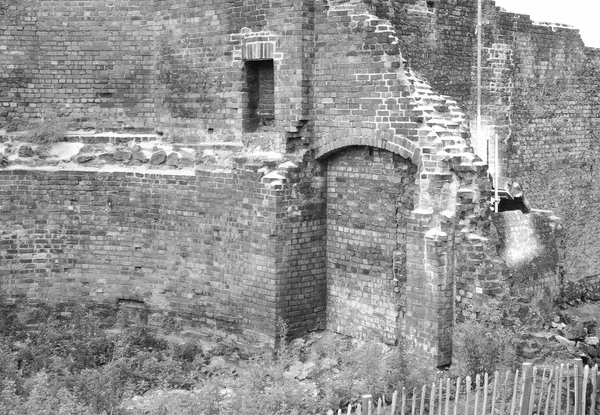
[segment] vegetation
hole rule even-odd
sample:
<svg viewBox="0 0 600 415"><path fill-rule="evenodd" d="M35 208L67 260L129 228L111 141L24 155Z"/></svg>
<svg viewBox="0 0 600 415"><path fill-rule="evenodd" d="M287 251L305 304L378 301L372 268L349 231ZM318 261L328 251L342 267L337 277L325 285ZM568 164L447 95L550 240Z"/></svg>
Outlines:
<svg viewBox="0 0 600 415"><path fill-rule="evenodd" d="M276 352L258 354L246 360L237 358L237 351L224 345L202 346L194 341L168 342L146 327L131 327L120 330L106 330L118 321L118 315L111 319L82 309L75 309L71 313L43 311L34 319L37 323L35 330L20 323L14 313L4 313L5 317L0 323L0 413L9 415L36 414L248 414L325 413L324 409L340 407L354 401L365 393L390 395L392 391L404 385L411 388L435 377L435 371L418 364L400 348L361 342L331 334L322 334L280 344ZM280 336L285 339L287 328L280 323Z"/></svg>
<svg viewBox="0 0 600 415"><path fill-rule="evenodd" d="M518 338L513 332L505 328L487 328L483 324L472 321L455 325L453 339L453 364L451 368L451 375L460 377L473 376L479 373L492 373L496 371L503 372L518 368L517 351Z"/></svg>
<svg viewBox="0 0 600 415"><path fill-rule="evenodd" d="M70 121L69 117L62 117L53 112L43 111L41 120L29 126L29 128L23 138L27 141L37 144L49 144L63 141L67 135Z"/></svg>

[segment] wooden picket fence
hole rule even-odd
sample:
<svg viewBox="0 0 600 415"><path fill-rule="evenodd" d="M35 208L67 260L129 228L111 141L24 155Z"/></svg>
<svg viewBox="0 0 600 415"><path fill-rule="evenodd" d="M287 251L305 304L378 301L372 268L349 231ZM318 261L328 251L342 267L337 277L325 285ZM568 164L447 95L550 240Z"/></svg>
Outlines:
<svg viewBox="0 0 600 415"><path fill-rule="evenodd" d="M337 415L521 415L595 415L597 405L600 415L600 406L596 404L598 367L583 366L581 359L575 359L571 362L554 366L534 366L530 363L523 363L521 371L478 375L474 379L470 377L453 379L447 378L411 391L404 389L395 392L387 404L381 397L376 403L370 395L363 396L360 403L338 410Z"/></svg>

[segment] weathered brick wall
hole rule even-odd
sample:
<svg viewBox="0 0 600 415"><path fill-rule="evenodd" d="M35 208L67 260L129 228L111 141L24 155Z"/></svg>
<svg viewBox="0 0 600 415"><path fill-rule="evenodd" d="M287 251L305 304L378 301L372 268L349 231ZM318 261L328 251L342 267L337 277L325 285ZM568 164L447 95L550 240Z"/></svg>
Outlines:
<svg viewBox="0 0 600 415"><path fill-rule="evenodd" d="M426 0L405 0L401 1L385 0L371 0L363 2L371 5L379 17L390 20L396 29L402 55L408 65L425 78L438 93L450 96L458 101L466 110L467 104L472 103L475 85L472 79L476 50L472 47L476 39L475 31L477 15L477 3L470 0L435 0L433 7L428 7Z"/></svg>
<svg viewBox="0 0 600 415"><path fill-rule="evenodd" d="M311 72L312 22L310 16L313 11L312 1L297 2L291 0L268 6L262 1L197 2L192 4L176 0L148 2L133 0L116 3L105 0L86 0L76 4L63 0L15 2L0 13L0 22L8 28L0 34L1 99L0 128L15 128L24 126L26 122L46 117L65 116L74 127L121 128L130 127L154 129L174 136L181 141L241 141L243 107L247 104L244 62L267 59L274 60L275 76L273 102L270 107L279 133L274 135L272 146L276 149L285 149L288 140L310 136L308 104L309 94L308 82Z"/></svg>
<svg viewBox="0 0 600 415"><path fill-rule="evenodd" d="M501 11L492 1L484 1L482 35L482 129L480 137L472 137L471 143L477 154L493 166L493 138L498 135L500 162L498 168L501 174L515 179L523 185L534 208L552 210L565 220L566 253L565 268L568 279L598 274L600 270L597 217L594 207L600 191L593 167L597 160L598 146L594 131L598 130L598 103L600 99L598 50L584 47L577 31L560 25L534 23L528 16ZM430 8L425 0L409 0L398 2L377 0L366 2L381 17L389 18L397 31L401 50L408 66L428 80L437 92L453 96L471 119L471 129L475 133L476 122L477 2L464 0L438 0Z"/></svg>
<svg viewBox="0 0 600 415"><path fill-rule="evenodd" d="M340 138L353 137L372 137L379 131L400 135L414 141L417 135L417 124L407 115L409 89L394 31L389 22L368 13L368 9L349 2L331 2L328 9L317 9L316 19L318 38L315 53L314 84L315 136L322 142L331 142ZM330 47L331 43L337 44L334 48Z"/></svg>
<svg viewBox="0 0 600 415"><path fill-rule="evenodd" d="M120 8L122 31L93 35L106 40L92 43L94 62L123 61L130 78L110 74L123 89L105 90L92 102L68 102L83 90L75 89L55 97L58 108L74 108L162 131L181 142L240 141L248 147L291 153L288 161L238 158L234 167L177 177L73 172L55 173L6 172L2 190L27 214L17 218L8 204L1 211L10 218L5 240L23 261L36 252L27 227L47 210L59 213L38 230L42 233L68 228L77 238L56 247L50 258L78 260L55 270L50 263L38 262L54 276L42 281L58 296L62 287L103 298L126 297L186 316L215 332L224 329L272 341L276 318L283 317L294 334L325 327L365 337L374 334L391 343L404 334L407 345L444 364L450 362L452 325L456 319L477 317L489 300L508 291L509 270L497 251L498 239L492 231L489 207L490 187L485 165L472 151L468 116L474 113L475 2L464 0L425 1L287 0L267 5L264 1L189 2L160 0L147 5L130 0ZM542 53L553 33L551 28L528 25L526 18L502 13L487 1L484 61L484 109L486 134L500 133L502 155L527 147L510 146L529 134L510 127L521 113L520 125L527 125L529 110L524 83L534 62L549 80L553 68ZM64 37L57 19L68 1L54 0L37 9L12 8L0 18L13 28L3 33L10 47L0 50L3 66L11 71L3 76L0 87L13 88L37 78L37 29L45 27L60 51L89 32L85 21L100 22L105 16L78 3L75 12L84 15ZM3 290L14 296L41 298L36 280L17 277L18 259L7 252ZM594 110L596 54L587 51L589 59L584 79L592 107L579 108L584 112ZM79 60L69 60L57 69L44 72L45 82L58 84ZM260 112L273 117L253 133L242 134L252 114ZM336 267L343 257L368 261L370 270L359 264L349 274ZM66 176L63 202L55 202L54 182L50 178ZM23 106L14 94L5 104L5 116L15 116ZM113 42L113 33L124 49L115 49L118 58L94 48ZM350 253L343 253L333 239L343 227ZM381 239L383 244L347 236L357 229ZM526 43L530 34L537 52L519 52L516 43ZM504 162L503 171L511 172L530 190L519 169ZM370 153L386 161L382 167L361 162ZM537 167L522 160L517 166L535 177ZM367 312L354 316L345 295ZM476 150L487 158L487 144L474 139ZM272 64L274 71L258 71L258 83L251 70ZM134 61L150 65L151 71L138 73ZM347 166L371 177L362 179L341 168ZM47 191L53 195L38 202L30 195ZM394 205L371 201L394 195ZM140 90L129 96L124 90L139 82ZM351 200L353 186L361 187L361 196ZM102 77L107 69L98 67L92 74ZM534 206L545 198L532 193ZM107 198L118 201L113 214ZM371 213L382 214L382 228ZM27 26L26 35L18 37L18 28ZM346 197L340 200L333 198L334 189ZM350 181L335 181L348 172ZM72 55L84 62L86 53ZM345 214L350 225L339 224ZM91 235L91 228L107 234ZM582 122L569 132L581 131ZM145 56L150 43L153 56Z"/></svg>
<svg viewBox="0 0 600 415"><path fill-rule="evenodd" d="M276 273L276 208L277 190L266 188L260 180L259 164L239 164L234 170L221 172L197 171L196 175L176 175L162 174L5 170L0 172L0 215L4 225L0 235L0 288L5 299L30 302L65 299L107 301L126 299L143 301L153 312L162 312L183 319L207 335L231 333L267 341L274 339L278 296Z"/></svg>
<svg viewBox="0 0 600 415"><path fill-rule="evenodd" d="M277 214L278 220L277 260L278 268L278 277L281 282L281 291L279 315L287 322L290 334L297 335L316 330L324 330L326 326L326 304L327 284L326 261L326 186L325 169L323 163L314 160L309 152L301 162L284 165L278 170L283 174L284 192L278 202Z"/></svg>
<svg viewBox="0 0 600 415"><path fill-rule="evenodd" d="M331 157L327 162L327 322L330 329L340 333L366 339L376 339L393 344L398 341L406 309L406 241L407 223L413 208L416 166L389 151L362 147L348 149Z"/></svg>
<svg viewBox="0 0 600 415"><path fill-rule="evenodd" d="M481 210L485 210L490 196L481 198L477 188L485 180L484 164L468 148L469 131L464 116L451 98L436 94L429 85L404 66L395 30L390 22L372 14L372 8L359 1L329 1L326 6L315 10L316 43L313 91L315 98L315 140L313 147L317 158L324 161L350 146L371 147L388 150L417 165L413 209L406 221L406 284L397 288L406 290L404 321L397 321L396 330L402 332L406 346L435 359L438 364L449 363L451 352L451 335L455 312L454 298L455 258L455 232L465 227L457 216L457 197L461 190L473 192L471 204ZM477 226L479 219L472 206L468 212L473 218L467 230L479 237ZM362 321L355 331L370 330L374 323ZM493 267L487 279L499 280L499 270ZM483 253L492 261L498 256L495 252L487 250ZM392 319L389 315L382 329L389 336L389 323ZM481 293L482 301L494 292L487 290ZM348 317L342 312L335 317L339 322ZM340 330L328 324L328 328Z"/></svg>
<svg viewBox="0 0 600 415"><path fill-rule="evenodd" d="M0 72L0 127L14 128L31 119L54 116L70 116L73 120L93 126L99 124L116 128L131 126L141 128L154 119L154 101L152 94L154 75L154 17L146 1L136 0L109 2L102 0L87 0L74 3L56 0L43 2L26 0L12 3L0 12L0 22L4 29L0 33Z"/></svg>
<svg viewBox="0 0 600 415"><path fill-rule="evenodd" d="M186 141L241 141L245 114L250 101L245 61L273 60L274 78L272 101L268 111L273 113L271 127L277 127L272 139L271 148L284 151L288 139L306 137L310 134L307 127L309 119L307 108L309 93L306 85L310 75L312 36L310 17L312 10L311 1L300 2L288 0L271 5L260 0L216 2L184 3L179 0L163 0L154 4L157 35L155 60L157 73L155 100L158 128Z"/></svg>
<svg viewBox="0 0 600 415"><path fill-rule="evenodd" d="M597 237L600 227L597 203L600 196L600 182L596 168L600 147L596 132L600 129L600 84L598 50L584 49L576 33L564 33L559 39L556 33L549 34L547 30L538 30L529 37L532 41L528 46L521 40L515 51L515 58L518 63L513 102L513 133L507 144L507 161L509 173L524 185L528 197L534 207L553 210L556 215L564 219L566 244L565 268L568 279L576 279L600 273L600 245ZM522 62L531 62L532 56L537 59L528 66Z"/></svg>

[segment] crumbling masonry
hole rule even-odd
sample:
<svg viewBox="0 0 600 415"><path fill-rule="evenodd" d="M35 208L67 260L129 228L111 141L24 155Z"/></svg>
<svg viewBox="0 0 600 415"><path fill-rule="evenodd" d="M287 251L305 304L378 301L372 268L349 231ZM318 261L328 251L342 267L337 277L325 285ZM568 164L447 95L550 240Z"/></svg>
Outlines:
<svg viewBox="0 0 600 415"><path fill-rule="evenodd" d="M80 155L65 163L30 163L14 154L0 173L0 288L3 300L21 304L72 299L144 304L156 322L166 316L183 320L202 334L273 342L278 317L286 321L293 335L323 329L392 344L401 341L441 364L450 362L452 326L458 321L479 317L508 295L558 294L562 276L600 274L596 200L600 192L596 173L600 52L585 47L574 29L533 23L527 16L508 13L485 1L483 134L474 137L476 2L469 0L346 0L204 0L125 0L41 1L23 0L0 7L0 120L7 131L48 116L50 110L84 127L126 130L151 128L149 135L71 134L69 142L82 142ZM501 139L499 171L523 183L534 208L553 209L563 222L549 211L491 213L487 139L496 135ZM143 156L142 146L151 142L155 149L168 142L173 161L165 168ZM100 143L122 147L96 158L91 152ZM3 139L5 147L17 138L7 133Z"/></svg>

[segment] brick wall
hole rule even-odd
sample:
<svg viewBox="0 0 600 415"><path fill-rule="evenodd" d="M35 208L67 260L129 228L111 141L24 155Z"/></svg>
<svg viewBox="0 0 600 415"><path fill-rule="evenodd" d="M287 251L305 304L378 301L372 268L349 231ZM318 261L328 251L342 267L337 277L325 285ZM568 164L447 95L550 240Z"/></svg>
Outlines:
<svg viewBox="0 0 600 415"><path fill-rule="evenodd" d="M229 331L273 341L276 317L285 318L294 334L327 327L347 333L353 332L394 342L402 332L407 344L443 365L450 360L452 326L456 319L478 317L489 300L508 292L508 267L498 253L499 240L492 230L489 207L490 187L485 165L470 147L487 159L487 143L471 137L468 115L474 114L475 9L472 0L436 1L432 8L424 1L286 0L267 6L264 0L184 3L179 0L157 0L150 6L132 0L113 7L111 2L80 2L74 11L77 22L59 20L68 2L55 0L34 8L28 2L11 8L0 17L9 26L0 55L3 72L0 87L12 94L3 105L2 121L40 117L43 93L52 94L52 105L67 114L92 113L89 125L101 125L103 120L158 129L180 142L241 141L248 147L288 152L287 161L238 157L230 169L198 171L192 176L66 172L3 172L2 192L8 196L1 210L10 224L4 232L3 287L12 297L36 299L73 291L101 299L140 299L155 308L186 316L208 332ZM507 14L485 2L484 96L485 134L500 134L502 155L517 154L499 167L522 182L536 207L554 201L553 194L531 190L527 182L570 190L563 195L581 202L565 224L579 224L581 210L593 218L593 156L582 149L594 147L586 128L597 105L597 53L585 49L582 69L558 87L545 89L529 80L538 76L551 82L582 49L570 30L535 26L524 17ZM543 183L545 175L570 164L551 165L563 135L553 135L557 130L572 135L571 153L588 157L589 164L573 163L587 182L582 186L564 171ZM572 127L562 127L550 103L563 85L582 116ZM243 135L245 111L253 105L273 117L271 125ZM273 61L273 75L266 88L249 89L248 69ZM361 256L372 267L342 272L343 255L352 261ZM116 30L90 32L106 18L112 15ZM358 317L343 300L346 294L366 312ZM595 267L596 255L582 262L574 249L571 263ZM563 52L543 52L567 34ZM537 118L555 130L527 131ZM358 229L378 238L369 241L348 236ZM584 79L587 107L573 86ZM71 59L53 63L53 48ZM344 253L334 238L338 236L355 255ZM397 205L370 202L380 197L392 198ZM73 79L74 88L61 90L61 80ZM56 246L37 246L37 240L57 240ZM386 162L370 164L369 151ZM90 39L90 50L72 49ZM76 236L53 237L66 228ZM56 44L38 45L40 35ZM352 199L353 186L361 187L360 196ZM42 218L44 211L54 212L49 223ZM377 227L377 214L390 226ZM547 145L542 152L534 149L541 140ZM359 296L357 280L367 287ZM91 91L98 96L91 103L86 96ZM544 161L526 159L544 153ZM372 175L364 181L351 174ZM84 72L70 73L82 64ZM88 69L95 82L87 82ZM539 96L526 98L535 89Z"/></svg>
<svg viewBox="0 0 600 415"><path fill-rule="evenodd" d="M139 0L127 0L120 2L109 2L102 0L86 0L75 3L55 0L42 2L28 0L12 3L0 16L4 30L0 34L0 66L2 73L0 80L0 119L3 127L14 127L43 116L68 116L82 124L94 126L98 124L118 128L127 126L144 127L145 123L154 119L154 101L152 94L154 75L154 17L148 10L147 2Z"/></svg>
<svg viewBox="0 0 600 415"><path fill-rule="evenodd" d="M286 176L284 192L278 202L278 210L279 228L277 245L278 273L281 282L280 315L288 324L290 334L297 335L316 330L324 330L326 326L326 304L327 284L326 259L326 181L324 164L314 160L310 154L305 155L304 159L296 164L290 165L280 171Z"/></svg>
<svg viewBox="0 0 600 415"><path fill-rule="evenodd" d="M521 41L515 52L516 60L520 63L534 56L538 62L528 65L519 64L512 115L514 122L513 134L507 143L508 153L507 163L510 174L525 185L526 192L534 207L552 210L565 221L566 254L565 267L567 278L576 279L600 273L600 245L596 236L600 230L598 221L597 202L600 192L597 170L593 166L597 164L600 147L596 136L600 125L599 113L600 91L598 50L584 49L576 33L565 33L557 39L560 29L555 34L544 28L536 31L530 38L534 41L527 47Z"/></svg>
<svg viewBox="0 0 600 415"><path fill-rule="evenodd" d="M7 29L0 34L1 101L0 128L23 128L29 122L51 117L64 117L75 127L156 129L184 141L241 141L242 123L241 113L244 89L244 61L258 58L244 55L247 48L262 46L269 50L269 57L259 55L258 59L274 59L276 71L273 108L274 120L280 130L275 147L285 149L287 139L309 136L307 107L309 96L307 83L311 72L311 52L305 48L312 46L311 1L298 2L289 0L267 7L263 1L237 1L184 4L179 0L163 0L150 3L138 0L129 0L117 3L104 0L86 0L74 4L64 0L44 2L20 1L1 11L0 20Z"/></svg>
<svg viewBox="0 0 600 415"><path fill-rule="evenodd" d="M346 150L333 156L327 163L327 322L330 330L364 339L376 339L393 344L398 341L405 312L406 278L406 242L407 222L413 207L416 166L398 156L383 150L361 147Z"/></svg>
<svg viewBox="0 0 600 415"><path fill-rule="evenodd" d="M10 170L0 171L0 215L5 225L0 233L0 287L4 296L11 300L39 301L64 299L106 301L129 299L143 301L154 312L181 318L207 335L231 333L270 342L274 337L278 295L276 285L276 207L277 191L265 188L257 171L261 164L246 163L226 172L198 171L196 175Z"/></svg>
<svg viewBox="0 0 600 415"><path fill-rule="evenodd" d="M564 219L566 244L565 271L569 279L600 274L600 246L597 242L597 214L594 208L600 191L596 174L591 166L596 163L599 148L594 134L597 130L600 95L598 72L600 65L599 50L585 47L577 31L559 24L535 23L527 16L502 11L490 1L483 1L482 96L482 129L480 135L471 137L471 143L477 154L494 168L492 139L499 138L500 173L513 178L523 185L534 208L551 210ZM472 119L471 128L475 133L476 107L476 42L477 2L464 0L455 1L437 0L432 8L428 8L424 0L410 0L402 2L376 0L368 2L378 15L389 19L397 31L403 56L411 68L424 76L437 92L452 96Z"/></svg>

